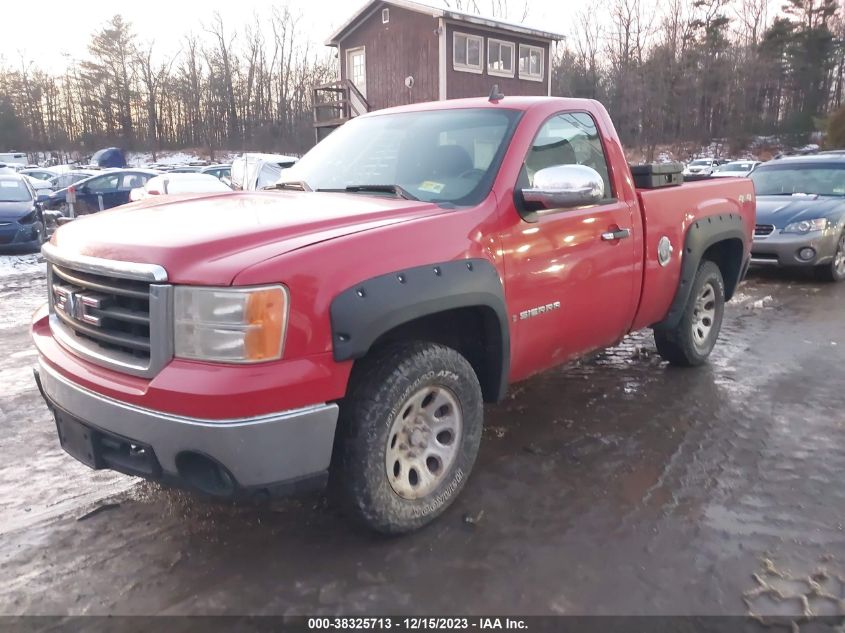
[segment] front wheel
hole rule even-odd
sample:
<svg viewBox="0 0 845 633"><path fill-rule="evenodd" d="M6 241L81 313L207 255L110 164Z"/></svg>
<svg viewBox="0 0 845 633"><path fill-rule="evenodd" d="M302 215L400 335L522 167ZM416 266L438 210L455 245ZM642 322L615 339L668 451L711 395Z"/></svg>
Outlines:
<svg viewBox="0 0 845 633"><path fill-rule="evenodd" d="M696 366L705 363L716 343L722 322L725 302L724 282L719 268L713 261L704 260L699 267L684 311L677 326L670 330L658 329L653 332L659 354L672 365L683 366Z"/></svg>
<svg viewBox="0 0 845 633"><path fill-rule="evenodd" d="M441 345L415 342L390 346L363 361L356 374L350 394L342 403L332 474L336 488L355 517L373 530L389 534L405 533L427 524L443 512L457 496L465 484L475 461L481 438L483 411L481 389L474 370L467 360L455 350Z"/></svg>
<svg viewBox="0 0 845 633"><path fill-rule="evenodd" d="M843 232L838 241L837 249L830 264L823 265L816 268L816 273L818 278L825 281L836 282L842 281L845 277L845 232Z"/></svg>

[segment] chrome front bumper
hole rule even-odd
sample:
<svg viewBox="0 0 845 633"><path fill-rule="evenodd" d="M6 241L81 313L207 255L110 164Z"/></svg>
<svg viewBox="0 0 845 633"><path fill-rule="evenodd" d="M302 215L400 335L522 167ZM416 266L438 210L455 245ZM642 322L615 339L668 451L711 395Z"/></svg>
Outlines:
<svg viewBox="0 0 845 633"><path fill-rule="evenodd" d="M41 360L35 374L45 400L58 416L67 416L92 429L120 439L151 447L161 471L161 477L153 476L148 477L191 487L185 476L184 455L196 455L210 459L226 469L234 479L236 489L261 489L291 482L324 477L329 467L338 413L337 404L323 404L251 418L216 420L183 417L137 407L100 395L73 383ZM126 471L110 463L102 467Z"/></svg>
<svg viewBox="0 0 845 633"><path fill-rule="evenodd" d="M802 266L814 266L830 262L836 251L839 232L833 230L817 231L805 234L781 233L779 229L766 236L755 236L752 246L752 254L751 263L757 265ZM798 253L801 249L807 247L813 248L817 254L812 259L803 260L798 257Z"/></svg>

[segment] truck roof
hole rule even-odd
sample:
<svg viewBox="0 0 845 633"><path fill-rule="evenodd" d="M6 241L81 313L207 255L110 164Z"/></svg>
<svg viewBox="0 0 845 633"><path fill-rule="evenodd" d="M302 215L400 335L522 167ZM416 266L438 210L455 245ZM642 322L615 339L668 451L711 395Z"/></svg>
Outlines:
<svg viewBox="0 0 845 633"><path fill-rule="evenodd" d="M771 163L840 163L845 162L845 154L833 152L824 152L817 154L786 156L768 161Z"/></svg>
<svg viewBox="0 0 845 633"><path fill-rule="evenodd" d="M559 104L559 108L590 109L598 102L588 99L540 96L505 96L497 101L492 101L487 97L480 97L417 103L378 110L361 116L368 117L394 113L473 108L505 108L526 111L536 108L547 107L552 103Z"/></svg>

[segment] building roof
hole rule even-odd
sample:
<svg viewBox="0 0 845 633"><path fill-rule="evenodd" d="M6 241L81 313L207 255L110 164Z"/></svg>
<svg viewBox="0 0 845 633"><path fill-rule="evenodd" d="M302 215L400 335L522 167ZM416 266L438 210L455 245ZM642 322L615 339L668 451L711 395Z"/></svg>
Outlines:
<svg viewBox="0 0 845 633"><path fill-rule="evenodd" d="M325 43L328 46L338 47L341 40L351 31L358 26L359 21L368 16L376 5L392 6L427 15L433 18L444 18L451 21L460 22L550 41L559 41L565 39L564 35L515 23L468 13L447 8L437 7L412 0L369 0L348 20L333 33Z"/></svg>

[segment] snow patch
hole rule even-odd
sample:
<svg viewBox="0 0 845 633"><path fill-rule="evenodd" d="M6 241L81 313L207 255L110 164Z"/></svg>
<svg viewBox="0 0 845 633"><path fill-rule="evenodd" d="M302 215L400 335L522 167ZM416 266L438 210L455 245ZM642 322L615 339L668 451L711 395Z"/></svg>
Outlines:
<svg viewBox="0 0 845 633"><path fill-rule="evenodd" d="M131 166L140 167L152 164L169 165L184 165L193 162L205 160L209 161L208 155L201 155L197 152L187 151L174 151L172 152L157 152L154 160L152 152L131 152L127 154L127 164ZM229 163L239 152L217 151L215 155L213 163Z"/></svg>
<svg viewBox="0 0 845 633"><path fill-rule="evenodd" d="M755 301L745 306L747 310L758 309L763 309L769 304L773 303L773 298L771 295L767 295L767 296L761 299Z"/></svg>
<svg viewBox="0 0 845 633"><path fill-rule="evenodd" d="M45 262L40 253L35 253L24 255L0 255L0 282L10 277L15 277L25 275L30 275L45 274L46 271Z"/></svg>

